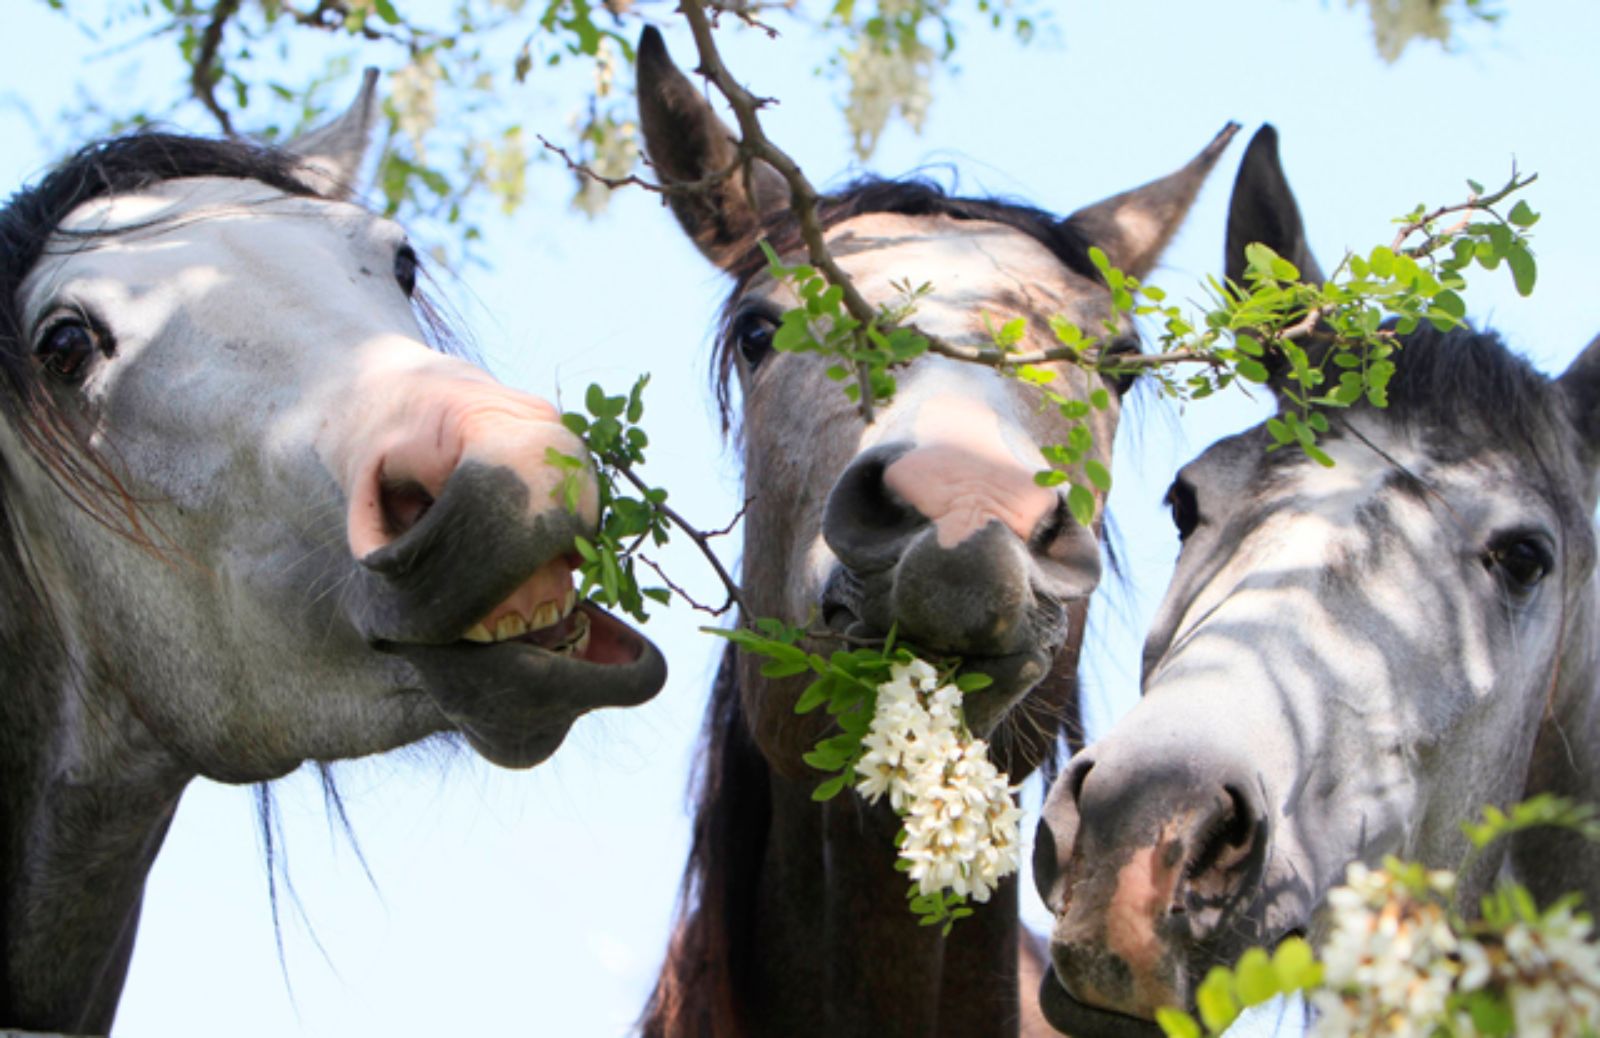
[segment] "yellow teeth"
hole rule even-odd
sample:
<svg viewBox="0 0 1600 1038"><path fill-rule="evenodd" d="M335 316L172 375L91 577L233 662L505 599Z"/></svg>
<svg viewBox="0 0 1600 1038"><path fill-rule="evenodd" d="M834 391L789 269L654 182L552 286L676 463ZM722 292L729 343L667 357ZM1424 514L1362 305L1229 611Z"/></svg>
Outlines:
<svg viewBox="0 0 1600 1038"><path fill-rule="evenodd" d="M461 635L462 639L482 644L504 641L556 625L574 612L578 602L577 589L569 589L560 602L552 600L539 603L534 609L531 617L526 618L515 612L507 613L496 620L492 629L484 622L475 623ZM575 637L583 638L583 647L587 646L587 619L580 614L579 619L574 625L573 635L555 651L565 651L577 643Z"/></svg>
<svg viewBox="0 0 1600 1038"><path fill-rule="evenodd" d="M535 608L532 617L527 626L531 630L540 630L554 625L560 622L563 616L559 604L553 601L539 603Z"/></svg>
<svg viewBox="0 0 1600 1038"><path fill-rule="evenodd" d="M494 634L494 640L501 641L517 637L526 633L529 629L527 621L519 614L513 612L500 617L496 623Z"/></svg>

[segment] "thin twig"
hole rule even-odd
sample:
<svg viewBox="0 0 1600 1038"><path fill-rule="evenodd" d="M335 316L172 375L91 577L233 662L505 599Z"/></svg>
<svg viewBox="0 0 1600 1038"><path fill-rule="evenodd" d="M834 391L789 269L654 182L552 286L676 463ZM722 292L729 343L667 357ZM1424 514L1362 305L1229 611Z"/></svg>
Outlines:
<svg viewBox="0 0 1600 1038"><path fill-rule="evenodd" d="M536 137L546 149L558 155L572 172L601 184L609 189L616 190L626 186L636 186L653 193L670 196L696 194L715 186L734 174L742 164L737 162L726 169L713 172L698 180L668 183L650 181L633 174L622 177L609 177L601 174L588 165L573 158L567 149L551 142L541 134Z"/></svg>
<svg viewBox="0 0 1600 1038"><path fill-rule="evenodd" d="M190 77L192 93L217 121L223 134L231 137L234 133L230 116L215 97L215 88L223 73L218 63L218 55L227 22L238 12L241 0L218 0L211 13L211 17L200 35Z"/></svg>
<svg viewBox="0 0 1600 1038"><path fill-rule="evenodd" d="M721 534L706 534L691 524L672 508L664 504L656 503L654 507L693 541L714 571L726 590L730 603L738 605L741 614L748 615L737 582L727 570L710 545L710 539ZM641 493L647 493L651 488L640 479L627 464L617 464L613 458L606 461Z"/></svg>
<svg viewBox="0 0 1600 1038"><path fill-rule="evenodd" d="M1427 235L1426 240L1417 246L1403 250L1403 254L1415 258L1421 258L1434 252L1443 241L1459 233L1470 221L1470 212L1487 211L1493 213L1492 207L1512 194L1529 186L1539 178L1537 172L1521 179L1514 165L1510 177L1505 187L1486 196L1471 195L1466 202L1443 206L1401 226L1391 246L1391 251L1401 253L1405 240L1419 231ZM1458 224L1440 236L1428 231L1430 225L1442 217L1458 212L1465 214Z"/></svg>
<svg viewBox="0 0 1600 1038"><path fill-rule="evenodd" d="M720 607L713 607L698 601L685 589L671 579L660 565L647 556L640 554L636 557L656 573L672 592L687 603L693 610L705 613L714 617L724 616L737 601L730 595Z"/></svg>

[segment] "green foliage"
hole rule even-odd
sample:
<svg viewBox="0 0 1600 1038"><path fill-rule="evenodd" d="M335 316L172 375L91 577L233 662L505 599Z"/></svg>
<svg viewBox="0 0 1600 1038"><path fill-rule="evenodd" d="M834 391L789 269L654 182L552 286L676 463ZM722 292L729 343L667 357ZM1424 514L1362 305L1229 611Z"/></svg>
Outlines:
<svg viewBox="0 0 1600 1038"><path fill-rule="evenodd" d="M646 541L662 546L669 538L670 520L664 509L668 491L639 482L634 470L644 462L649 438L639 423L644 415L643 393L650 376L641 376L626 395L607 395L600 386L591 384L584 397L587 415L572 411L562 414L562 423L583 441L595 461L600 511L599 527L593 539L578 537L574 545L580 557L581 595L623 610L641 621L649 619L643 602L647 598L665 604L671 597L667 588L639 586L634 555ZM547 460L564 472L557 491L568 509L577 510L588 468L582 461L548 448Z"/></svg>
<svg viewBox="0 0 1600 1038"><path fill-rule="evenodd" d="M913 361L927 352L928 340L903 322L914 314L917 301L931 290L931 285L895 284L899 294L881 309L876 320L865 324L851 315L845 306L843 287L831 284L816 268L806 264L787 266L765 240L759 242L768 260L768 274L794 292L801 304L784 313L772 339L773 349L786 353L813 353L834 361L827 373L837 381L845 382L844 391L851 401L859 403L864 385L875 402L886 402L894 396L895 384L892 369Z"/></svg>

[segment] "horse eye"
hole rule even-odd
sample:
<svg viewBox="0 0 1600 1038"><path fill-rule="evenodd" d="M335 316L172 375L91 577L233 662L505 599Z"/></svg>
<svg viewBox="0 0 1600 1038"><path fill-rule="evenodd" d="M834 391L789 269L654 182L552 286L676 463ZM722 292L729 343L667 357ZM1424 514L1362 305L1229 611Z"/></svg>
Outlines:
<svg viewBox="0 0 1600 1038"><path fill-rule="evenodd" d="M749 367L752 371L773 352L773 345L776 323L770 315L757 311L749 311L736 318L731 333L734 344Z"/></svg>
<svg viewBox="0 0 1600 1038"><path fill-rule="evenodd" d="M1100 351L1099 364L1119 396L1125 394L1132 386L1138 375L1136 368L1122 366L1128 358L1138 356L1142 351L1139 339L1131 335L1121 335L1107 343Z"/></svg>
<svg viewBox="0 0 1600 1038"><path fill-rule="evenodd" d="M58 321L48 327L39 340L34 351L47 373L63 383L74 384L81 382L88 372L89 361L101 347L100 336L82 317L70 317Z"/></svg>
<svg viewBox="0 0 1600 1038"><path fill-rule="evenodd" d="M403 245L396 253L394 261L394 272L397 283L409 299L415 292L419 261L417 254L410 245Z"/></svg>
<svg viewBox="0 0 1600 1038"><path fill-rule="evenodd" d="M1485 566L1500 574L1510 590L1525 593L1529 592L1549 574L1553 567L1554 561L1548 549L1539 539L1524 535L1516 535L1491 545L1485 556Z"/></svg>
<svg viewBox="0 0 1600 1038"><path fill-rule="evenodd" d="M1180 478L1173 483L1166 496L1165 501L1169 508L1173 522L1177 530L1180 541L1185 541L1199 524L1200 518L1197 500L1193 488Z"/></svg>

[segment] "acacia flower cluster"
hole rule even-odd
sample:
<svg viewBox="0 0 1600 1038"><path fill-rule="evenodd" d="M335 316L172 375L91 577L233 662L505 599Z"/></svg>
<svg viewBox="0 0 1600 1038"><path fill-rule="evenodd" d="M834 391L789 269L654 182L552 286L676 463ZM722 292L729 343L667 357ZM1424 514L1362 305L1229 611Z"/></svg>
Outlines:
<svg viewBox="0 0 1600 1038"><path fill-rule="evenodd" d="M1462 926L1448 908L1456 879L1451 872L1428 872L1407 882L1389 870L1371 870L1358 863L1350 867L1345 886L1330 893L1331 932L1320 953L1325 971L1323 986L1308 996L1317 1013L1312 1038L1358 1035L1404 1036L1514 1034L1522 1038L1565 1038L1593 1034L1600 1028L1600 947L1593 939L1591 921L1566 901L1542 913L1532 911L1502 927L1485 924Z"/></svg>
<svg viewBox="0 0 1600 1038"><path fill-rule="evenodd" d="M923 660L893 664L890 679L879 686L875 714L862 743L865 752L855 767L858 793L872 803L887 795L894 810L902 816L904 829L899 854L921 894L945 890L985 903L999 880L1019 868L1021 812L1013 798L1018 788L988 760L987 744L966 731L960 711L962 693L952 684L940 684L936 670Z"/></svg>

